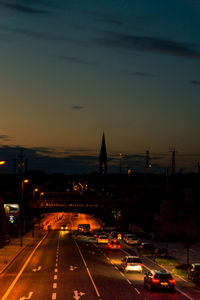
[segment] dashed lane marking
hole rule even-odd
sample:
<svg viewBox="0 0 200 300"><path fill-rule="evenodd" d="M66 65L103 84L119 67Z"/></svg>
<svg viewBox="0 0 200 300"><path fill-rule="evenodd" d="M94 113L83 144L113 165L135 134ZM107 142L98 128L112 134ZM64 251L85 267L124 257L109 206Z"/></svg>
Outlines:
<svg viewBox="0 0 200 300"><path fill-rule="evenodd" d="M56 298L56 293L52 293L52 300L55 300Z"/></svg>
<svg viewBox="0 0 200 300"><path fill-rule="evenodd" d="M58 275L54 275L54 280L57 280L58 279Z"/></svg>
<svg viewBox="0 0 200 300"><path fill-rule="evenodd" d="M56 289L57 287L57 283L53 283L53 289Z"/></svg>
<svg viewBox="0 0 200 300"><path fill-rule="evenodd" d="M139 290L136 288L134 288L137 293L140 294L141 294Z"/></svg>
<svg viewBox="0 0 200 300"><path fill-rule="evenodd" d="M131 281L128 279L126 279L127 282L131 285L132 285Z"/></svg>
<svg viewBox="0 0 200 300"><path fill-rule="evenodd" d="M57 273L58 271L57 267L56 269L55 267L54 272Z"/></svg>

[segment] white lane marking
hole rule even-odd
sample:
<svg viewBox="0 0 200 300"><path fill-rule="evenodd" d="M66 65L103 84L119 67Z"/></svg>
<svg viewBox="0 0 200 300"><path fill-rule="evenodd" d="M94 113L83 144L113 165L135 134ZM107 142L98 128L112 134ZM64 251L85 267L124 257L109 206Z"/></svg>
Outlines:
<svg viewBox="0 0 200 300"><path fill-rule="evenodd" d="M57 287L57 283L53 283L53 289L56 289Z"/></svg>
<svg viewBox="0 0 200 300"><path fill-rule="evenodd" d="M40 266L37 267L39 268L35 268L31 270L35 272L38 271L39 271L43 268Z"/></svg>
<svg viewBox="0 0 200 300"><path fill-rule="evenodd" d="M141 294L139 290L138 289L134 287L135 291L139 294Z"/></svg>
<svg viewBox="0 0 200 300"><path fill-rule="evenodd" d="M70 271L75 271L73 270L77 269L77 266L70 266Z"/></svg>
<svg viewBox="0 0 200 300"><path fill-rule="evenodd" d="M131 281L128 279L126 279L127 282L131 285L132 285Z"/></svg>
<svg viewBox="0 0 200 300"><path fill-rule="evenodd" d="M32 291L28 293L30 294L26 297L25 296L21 297L20 296L20 300L29 299L32 297L33 293Z"/></svg>
<svg viewBox="0 0 200 300"><path fill-rule="evenodd" d="M187 298L191 300L195 300L195 299L189 296L189 295L182 291L178 288L176 287L175 289L180 293L186 297Z"/></svg>
<svg viewBox="0 0 200 300"><path fill-rule="evenodd" d="M19 272L13 281L4 295L1 300L3 300L7 299L8 296L15 285L23 272L26 267L34 254L40 245L46 237L48 234L48 232L47 232L40 242L37 245L28 258Z"/></svg>
<svg viewBox="0 0 200 300"><path fill-rule="evenodd" d="M57 267L56 269L55 267L54 272L57 273L58 271Z"/></svg>
<svg viewBox="0 0 200 300"><path fill-rule="evenodd" d="M54 275L54 280L57 280L58 279L58 275Z"/></svg>
<svg viewBox="0 0 200 300"><path fill-rule="evenodd" d="M76 289L74 292L74 296L72 297L76 300L79 300L81 296L85 295L86 294L82 292L78 292Z"/></svg>
<svg viewBox="0 0 200 300"><path fill-rule="evenodd" d="M120 274L124 277L125 277L124 273L120 272Z"/></svg>
<svg viewBox="0 0 200 300"><path fill-rule="evenodd" d="M55 300L56 298L56 293L52 293L52 300Z"/></svg>
<svg viewBox="0 0 200 300"><path fill-rule="evenodd" d="M56 263L55 266L58 267L58 263Z"/></svg>
<svg viewBox="0 0 200 300"><path fill-rule="evenodd" d="M92 283L96 293L98 297L101 297L97 288L92 277L88 267L87 266L86 262L79 247L79 246L75 240L74 241L77 247L81 257L86 268L88 274Z"/></svg>

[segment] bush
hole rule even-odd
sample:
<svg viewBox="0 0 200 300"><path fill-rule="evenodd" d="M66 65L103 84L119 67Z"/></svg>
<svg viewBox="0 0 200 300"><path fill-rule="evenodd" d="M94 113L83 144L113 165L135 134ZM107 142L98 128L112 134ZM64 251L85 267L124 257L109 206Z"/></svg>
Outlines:
<svg viewBox="0 0 200 300"><path fill-rule="evenodd" d="M177 261L178 260L172 257L168 257L166 258L156 258L156 260L155 260L157 264L165 266L175 266L179 265L179 262Z"/></svg>

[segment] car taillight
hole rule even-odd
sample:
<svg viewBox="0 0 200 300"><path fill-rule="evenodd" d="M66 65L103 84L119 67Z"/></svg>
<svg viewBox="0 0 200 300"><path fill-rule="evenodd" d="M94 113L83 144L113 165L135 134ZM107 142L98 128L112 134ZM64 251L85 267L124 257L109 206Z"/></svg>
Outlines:
<svg viewBox="0 0 200 300"><path fill-rule="evenodd" d="M159 279L153 278L152 279L152 283L159 283L161 281Z"/></svg>
<svg viewBox="0 0 200 300"><path fill-rule="evenodd" d="M167 281L171 284L175 284L175 279L170 279Z"/></svg>
<svg viewBox="0 0 200 300"><path fill-rule="evenodd" d="M110 244L109 243L109 248L112 249L112 245Z"/></svg>
<svg viewBox="0 0 200 300"><path fill-rule="evenodd" d="M141 264L141 269L143 266L143 264Z"/></svg>
<svg viewBox="0 0 200 300"><path fill-rule="evenodd" d="M121 247L121 245L116 246L118 247L119 250Z"/></svg>

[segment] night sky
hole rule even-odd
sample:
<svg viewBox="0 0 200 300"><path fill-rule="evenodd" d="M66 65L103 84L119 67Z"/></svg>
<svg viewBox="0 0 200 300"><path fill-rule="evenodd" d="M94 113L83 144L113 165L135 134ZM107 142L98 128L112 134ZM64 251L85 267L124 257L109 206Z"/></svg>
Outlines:
<svg viewBox="0 0 200 300"><path fill-rule="evenodd" d="M98 160L103 131L105 135L108 157L108 172L119 172L119 154L123 153L122 160L123 172L127 172L127 167L131 167L133 171L144 171L144 158L146 150L150 150L152 172L164 172L171 164L171 150L176 147L177 171L191 172L197 170L197 164L200 159L199 119L200 103L200 0L56 0L0 0L0 60L1 64L0 75L0 86L1 112L0 125L1 159L6 159L8 163L4 168L5 172L12 169L12 159L19 157L19 147L24 147L24 158L28 158L30 168L42 169L48 172L80 173L98 171Z"/></svg>

